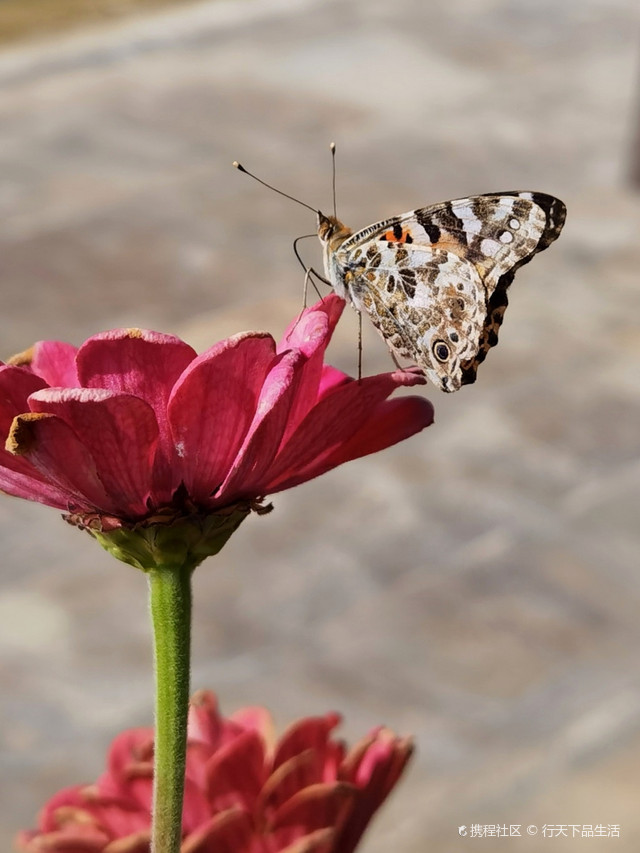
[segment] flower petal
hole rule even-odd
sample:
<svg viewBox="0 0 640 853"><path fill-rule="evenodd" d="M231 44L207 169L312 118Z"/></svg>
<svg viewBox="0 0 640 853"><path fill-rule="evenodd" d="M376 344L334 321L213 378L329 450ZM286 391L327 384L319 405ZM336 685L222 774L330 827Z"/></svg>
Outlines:
<svg viewBox="0 0 640 853"><path fill-rule="evenodd" d="M302 836L320 829L331 827L339 832L351 809L357 789L347 783L323 783L307 787L285 802L276 813L271 824L270 831L276 840L278 846L286 846Z"/></svg>
<svg viewBox="0 0 640 853"><path fill-rule="evenodd" d="M167 400L176 381L183 371L196 356L195 351L187 344L175 336L139 329L118 329L96 335L86 341L80 348L77 355L78 374L83 387L98 388L134 395L147 401L159 418L165 415Z"/></svg>
<svg viewBox="0 0 640 853"><path fill-rule="evenodd" d="M253 828L253 823L249 814L238 808L231 808L214 816L210 821L186 839L181 846L180 853L267 853L266 849L256 844Z"/></svg>
<svg viewBox="0 0 640 853"><path fill-rule="evenodd" d="M265 778L265 762L264 745L259 734L254 731L246 731L231 742L220 748L207 762L207 793L212 809L219 811L238 806L252 810Z"/></svg>
<svg viewBox="0 0 640 853"><path fill-rule="evenodd" d="M400 738L388 729L381 727L355 745L344 760L341 770L341 778L363 788L369 787L375 792L378 799L378 805L385 799L401 775L413 752L413 742L411 738Z"/></svg>
<svg viewBox="0 0 640 853"><path fill-rule="evenodd" d="M116 507L103 488L92 456L73 431L64 421L52 414L27 413L16 417L5 446L12 453L27 460L61 494L66 496L61 508L89 511L98 508L108 513L115 513Z"/></svg>
<svg viewBox="0 0 640 853"><path fill-rule="evenodd" d="M252 706L240 709L232 714L229 718L229 722L234 724L245 730L254 730L258 732L269 751L276 741L275 726L271 715L267 708L259 706Z"/></svg>
<svg viewBox="0 0 640 853"><path fill-rule="evenodd" d="M144 515L147 511L153 461L158 441L158 428L152 408L141 399L127 394L118 394L107 390L79 388L75 389L45 389L30 395L30 406L34 412L55 414L68 424L91 455L96 470L105 490L120 513L132 517Z"/></svg>
<svg viewBox="0 0 640 853"><path fill-rule="evenodd" d="M217 501L228 503L240 497L259 495L264 483L264 476L274 459L290 421L291 408L301 381L306 359L301 352L291 351L275 358L272 366L266 377L257 403L255 416L229 473L216 496Z"/></svg>
<svg viewBox="0 0 640 853"><path fill-rule="evenodd" d="M314 784L324 781L322 777L322 768L320 756L311 748L294 756L277 767L264 783L261 789L257 811L268 817L284 803L299 791Z"/></svg>
<svg viewBox="0 0 640 853"><path fill-rule="evenodd" d="M74 500L78 497L74 495L52 482L39 471L25 458L15 455L0 447L0 490L6 494L38 502L62 510L68 509L70 501Z"/></svg>
<svg viewBox="0 0 640 853"><path fill-rule="evenodd" d="M98 779L96 786L103 798L122 798L149 812L151 805L151 781L153 770L153 729L140 727L124 731L114 739L109 749L106 772Z"/></svg>
<svg viewBox="0 0 640 853"><path fill-rule="evenodd" d="M199 690L190 699L188 719L188 739L189 743L199 742L205 745L212 751L216 749L220 740L223 722L218 707L217 699L214 693L208 690Z"/></svg>
<svg viewBox="0 0 640 853"><path fill-rule="evenodd" d="M7 365L2 365L0 369L0 435L3 439L0 443L0 490L15 496L37 501L61 509L67 508L71 495L67 490L58 487L39 471L24 457L15 455L5 448L5 441L9 435L15 416L29 411L28 397L32 393L47 386L45 381L24 368Z"/></svg>
<svg viewBox="0 0 640 853"><path fill-rule="evenodd" d="M101 797L95 786L90 786L82 792L85 803L85 811L100 829L107 833L110 839L130 839L141 833L148 833L150 818L149 809L141 809L136 803L126 799L110 799ZM78 823L78 819L70 820L70 824Z"/></svg>
<svg viewBox="0 0 640 853"><path fill-rule="evenodd" d="M336 387L322 398L307 416L278 455L268 476L268 484L264 494L276 492L312 478L334 466L326 462L333 456L340 455L341 448L365 425L382 402L399 386L424 383L424 378L412 373L397 371L392 374L382 374L343 384ZM414 432L427 425L423 419L415 424ZM391 433L382 447L393 443L395 437Z"/></svg>
<svg viewBox="0 0 640 853"><path fill-rule="evenodd" d="M333 711L323 716L305 718L289 726L280 739L277 748L273 761L274 769L290 759L309 749L313 750L318 753L322 762L331 732L341 723L341 715Z"/></svg>
<svg viewBox="0 0 640 853"><path fill-rule="evenodd" d="M211 816L211 806L205 792L203 785L206 778L205 774L194 774L192 770L185 778L183 813L183 834L187 835L198 830ZM195 756L192 757L191 764L195 763Z"/></svg>
<svg viewBox="0 0 640 853"><path fill-rule="evenodd" d="M77 785L62 789L53 796L47 802L40 813L38 821L40 830L47 831L57 830L62 826L60 816L65 813L70 814L73 810L84 809L84 802L82 796L83 785Z"/></svg>
<svg viewBox="0 0 640 853"><path fill-rule="evenodd" d="M82 385L89 388L100 388L133 395L145 401L154 411L159 430L159 447L154 461L153 494L158 503L167 503L179 483L175 452L167 415L168 400L178 378L196 357L195 351L177 337L139 329L123 329L106 332L88 339L79 350L77 358L79 378Z"/></svg>
<svg viewBox="0 0 640 853"><path fill-rule="evenodd" d="M207 504L211 503L211 497L223 482L253 420L262 385L275 355L275 343L267 333L245 333L220 342L191 363L176 384L168 405L168 415L187 491L194 500Z"/></svg>
<svg viewBox="0 0 640 853"><path fill-rule="evenodd" d="M0 433L5 440L14 417L19 414L29 411L28 399L31 394L46 387L46 382L24 368L8 365L0 365Z"/></svg>
<svg viewBox="0 0 640 853"><path fill-rule="evenodd" d="M322 398L339 386L352 381L354 379L331 365L324 365L318 389L318 399Z"/></svg>
<svg viewBox="0 0 640 853"><path fill-rule="evenodd" d="M359 790L350 815L340 831L338 843L339 849L345 853L353 853L371 818L389 794L401 775L414 750L411 738L398 738L388 729L380 728L364 739L352 749L343 764L341 776L355 783Z"/></svg>
<svg viewBox="0 0 640 853"><path fill-rule="evenodd" d="M150 846L151 834L149 830L144 830L128 836L126 838L118 839L108 844L104 849L104 853L148 853Z"/></svg>
<svg viewBox="0 0 640 853"><path fill-rule="evenodd" d="M95 827L79 825L68 831L63 830L49 832L43 840L39 833L30 836L26 834L19 835L15 842L18 848L24 850L28 853L103 853L108 839L103 832Z"/></svg>
<svg viewBox="0 0 640 853"><path fill-rule="evenodd" d="M36 375L43 378L50 387L79 387L79 383L76 362L77 347L65 342L53 341L40 341L33 346L33 356L30 367Z"/></svg>
<svg viewBox="0 0 640 853"><path fill-rule="evenodd" d="M335 845L335 831L332 827L318 830L299 839L285 848L279 850L279 853L342 853Z"/></svg>
<svg viewBox="0 0 640 853"><path fill-rule="evenodd" d="M410 396L384 401L378 405L363 427L325 458L313 476L318 476L345 462L375 453L410 437L433 423L434 413L433 405L426 398Z"/></svg>
<svg viewBox="0 0 640 853"><path fill-rule="evenodd" d="M309 357L315 354L320 346L327 346L344 309L346 302L335 293L330 293L312 306L303 310L299 316L289 325L277 347L277 351L281 352L291 349L300 349ZM321 325L316 325L321 317L325 318Z"/></svg>
<svg viewBox="0 0 640 853"><path fill-rule="evenodd" d="M333 332L346 303L335 294L330 294L311 308L307 309L290 325L278 347L278 353L289 349L303 352L307 359L302 369L295 401L292 406L284 438L285 442L295 430L317 400L320 384L324 373L323 362L324 353L331 339Z"/></svg>

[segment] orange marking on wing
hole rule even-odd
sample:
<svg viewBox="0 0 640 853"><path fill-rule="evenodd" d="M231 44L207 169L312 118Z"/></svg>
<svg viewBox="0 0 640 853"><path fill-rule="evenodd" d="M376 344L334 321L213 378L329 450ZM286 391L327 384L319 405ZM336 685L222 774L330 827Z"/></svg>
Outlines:
<svg viewBox="0 0 640 853"><path fill-rule="evenodd" d="M398 237L395 235L393 230L390 230L383 235L383 239L388 242L405 243L410 236L408 231L403 231L400 237Z"/></svg>

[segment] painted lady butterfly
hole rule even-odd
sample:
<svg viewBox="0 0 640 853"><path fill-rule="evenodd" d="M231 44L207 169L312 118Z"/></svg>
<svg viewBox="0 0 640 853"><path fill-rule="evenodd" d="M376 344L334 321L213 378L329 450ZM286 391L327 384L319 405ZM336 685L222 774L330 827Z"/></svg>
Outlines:
<svg viewBox="0 0 640 853"><path fill-rule="evenodd" d="M478 367L495 344L508 301L507 290L517 269L558 238L566 218L566 206L554 196L533 192L505 192L449 201L395 216L354 233L336 218L318 212L318 235L323 246L325 273L334 290L360 312L366 312L394 355L414 361L432 382L448 393L475 381Z"/></svg>
<svg viewBox="0 0 640 853"><path fill-rule="evenodd" d="M365 311L395 357L411 359L442 391L451 392L475 381L478 367L498 341L498 332L508 303L507 290L517 270L558 238L566 219L566 207L558 198L542 193L517 191L488 194L444 202L376 223L354 233L334 216L326 216L318 210L256 177L236 161L233 165L263 185L317 213L317 233L323 247L324 266L327 283L361 314ZM335 157L333 179L335 212Z"/></svg>

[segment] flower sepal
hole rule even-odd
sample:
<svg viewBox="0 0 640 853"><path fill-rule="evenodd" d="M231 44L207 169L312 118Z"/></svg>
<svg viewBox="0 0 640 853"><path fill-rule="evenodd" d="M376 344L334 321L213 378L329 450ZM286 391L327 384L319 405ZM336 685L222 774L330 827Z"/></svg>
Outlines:
<svg viewBox="0 0 640 853"><path fill-rule="evenodd" d="M85 518L80 519L76 516L67 516L66 520L87 530L103 548L116 558L145 572L157 569L194 569L208 557L217 554L252 510L263 515L270 507L251 501L241 501L219 510L181 515L160 513L132 527L120 526L110 530L96 529Z"/></svg>

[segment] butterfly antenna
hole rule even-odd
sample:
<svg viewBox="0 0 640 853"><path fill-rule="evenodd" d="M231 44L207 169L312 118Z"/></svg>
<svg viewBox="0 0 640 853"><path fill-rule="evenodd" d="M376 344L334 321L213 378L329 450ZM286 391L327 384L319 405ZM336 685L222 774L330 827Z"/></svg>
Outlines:
<svg viewBox="0 0 640 853"><path fill-rule="evenodd" d="M335 158L336 150L336 146L335 142L331 142L330 147L332 159L332 186L333 208L334 218L337 219L336 191L336 162Z"/></svg>
<svg viewBox="0 0 640 853"><path fill-rule="evenodd" d="M319 211L315 208L275 187L269 184L252 173L250 172L238 162L234 161L232 165L241 172L246 174L267 188L293 201L317 214Z"/></svg>

